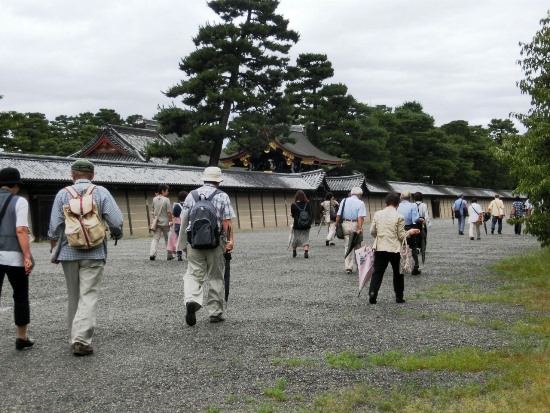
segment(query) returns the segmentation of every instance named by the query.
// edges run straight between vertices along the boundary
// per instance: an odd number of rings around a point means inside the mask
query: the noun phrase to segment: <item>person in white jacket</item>
[[[468,208],[469,220],[469,234],[470,240],[474,240],[474,236],[479,240],[481,239],[480,234],[481,233],[480,229],[483,217],[483,209],[478,203],[476,198],[472,198],[470,204]]]

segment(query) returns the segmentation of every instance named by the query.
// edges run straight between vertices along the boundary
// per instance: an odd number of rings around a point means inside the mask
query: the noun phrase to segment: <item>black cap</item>
[[[15,184],[20,185],[22,184],[21,177],[19,171],[15,168],[9,167],[1,169],[0,172],[0,185],[13,185]]]

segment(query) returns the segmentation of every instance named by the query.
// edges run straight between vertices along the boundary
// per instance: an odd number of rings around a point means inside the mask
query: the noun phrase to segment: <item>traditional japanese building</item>
[[[144,162],[160,164],[168,164],[168,158],[147,158],[146,153],[146,149],[148,145],[154,142],[170,145],[170,141],[153,129],[148,127],[144,128],[139,128],[115,125],[107,125],[99,130],[95,137],[91,140],[80,150],[70,156],[76,158],[89,158],[95,160],[102,160],[124,162]]]
[[[324,167],[340,167],[344,164],[345,160],[328,154],[313,145],[307,137],[304,127],[300,125],[291,126],[289,141],[277,138],[269,142],[264,151],[258,154],[254,154],[247,150],[228,155],[223,153],[220,159],[220,166],[227,168],[237,167],[250,170],[280,172],[283,173],[294,173],[314,170]]]

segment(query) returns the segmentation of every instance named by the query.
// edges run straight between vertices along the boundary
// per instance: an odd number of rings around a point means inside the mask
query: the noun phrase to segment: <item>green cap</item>
[[[87,160],[83,159],[77,159],[71,166],[71,170],[75,171],[93,173],[94,171],[94,164]]]

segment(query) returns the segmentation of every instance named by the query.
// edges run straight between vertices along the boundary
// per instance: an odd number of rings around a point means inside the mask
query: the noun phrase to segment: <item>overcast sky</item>
[[[524,76],[516,62],[520,56],[518,42],[529,42],[540,27],[539,20],[546,16],[550,3],[545,0],[281,0],[278,12],[290,20],[290,28],[300,32],[300,40],[291,50],[292,63],[299,53],[324,53],[336,69],[332,81],[346,84],[350,94],[360,101],[372,105],[398,106],[407,101],[417,100],[439,125],[455,120],[466,120],[473,125],[487,125],[492,118],[507,118],[510,112],[527,112],[530,98],[521,95],[515,83]],[[172,103],[161,92],[182,80],[183,74],[178,68],[179,60],[195,49],[191,39],[202,25],[217,18],[203,0],[97,0],[84,2],[72,0],[3,0],[0,15],[0,96],[0,111],[41,112],[51,120],[60,115],[76,115],[83,112],[96,112],[101,108],[113,109],[124,117],[137,113],[150,118],[158,111],[158,106]]]

